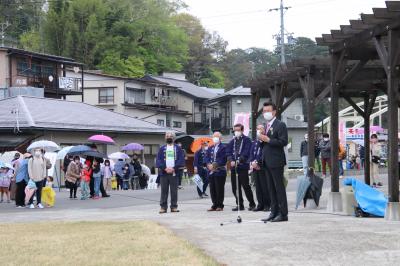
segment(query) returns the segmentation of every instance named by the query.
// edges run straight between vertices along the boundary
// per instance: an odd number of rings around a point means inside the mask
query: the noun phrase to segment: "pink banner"
[[[244,133],[247,137],[249,135],[250,127],[249,128],[250,122],[250,113],[235,113],[234,125],[239,123],[244,125]]]

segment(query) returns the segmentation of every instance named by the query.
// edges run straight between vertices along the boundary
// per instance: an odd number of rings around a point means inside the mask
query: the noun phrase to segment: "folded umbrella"
[[[110,137],[105,135],[94,135],[88,138],[89,143],[90,142],[93,143],[104,144],[115,145],[115,141]]]
[[[314,199],[315,204],[319,207],[319,203],[322,192],[323,183],[323,179],[320,177],[313,174],[309,176],[308,175],[309,180],[311,183],[309,187],[303,200],[304,202],[304,206],[306,206],[307,199]]]
[[[115,160],[124,159],[128,159],[130,158],[129,155],[126,154],[121,152],[117,152],[110,154],[108,157],[111,159]]]
[[[46,140],[40,140],[42,141],[37,141],[32,143],[28,146],[27,151],[31,153],[32,153],[33,150],[38,149],[42,149],[46,151],[47,152],[54,152],[60,150],[60,148],[55,142]]]
[[[151,171],[149,167],[143,164],[141,164],[143,174],[144,174],[149,177],[151,176]]]
[[[143,145],[142,145],[138,143],[130,143],[126,145],[121,148],[122,151],[127,151],[142,150],[144,149]]]
[[[298,207],[303,200],[309,187],[311,184],[311,183],[308,177],[304,176],[298,176],[297,179],[297,183],[296,202],[296,209],[298,209]]]

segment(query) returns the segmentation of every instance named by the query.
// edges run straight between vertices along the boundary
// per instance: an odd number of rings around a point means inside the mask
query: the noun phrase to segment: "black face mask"
[[[171,138],[167,138],[166,141],[168,144],[172,144],[173,143],[173,139]]]

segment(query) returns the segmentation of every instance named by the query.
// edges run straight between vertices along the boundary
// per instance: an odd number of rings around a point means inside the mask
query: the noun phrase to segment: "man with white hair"
[[[208,171],[210,192],[212,203],[211,208],[207,211],[223,211],[224,205],[224,190],[226,179],[227,171],[226,167],[227,161],[227,156],[226,152],[225,145],[221,143],[221,139],[222,135],[220,132],[215,132],[212,137],[214,145],[207,150],[206,161]]]
[[[159,170],[161,190],[160,204],[161,208],[159,212],[161,214],[166,213],[168,208],[168,199],[169,189],[171,192],[171,204],[170,206],[171,212],[179,212],[177,203],[178,197],[178,179],[176,175],[179,169],[185,165],[184,153],[182,149],[178,145],[174,144],[175,134],[174,132],[166,132],[165,136],[166,144],[162,146],[159,150],[156,161],[156,166]]]

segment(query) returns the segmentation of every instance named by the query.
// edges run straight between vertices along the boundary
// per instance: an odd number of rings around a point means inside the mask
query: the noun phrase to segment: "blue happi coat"
[[[207,152],[206,161],[207,164],[216,164],[217,166],[217,170],[212,172],[208,171],[210,177],[225,177],[227,172],[226,170],[227,158],[226,149],[225,145],[220,143],[220,144],[210,147]],[[215,155],[215,150],[217,150],[217,151]]]
[[[167,174],[165,171],[166,167],[166,151],[167,145],[163,145],[159,150],[157,156],[156,163],[156,167],[159,168],[159,176],[163,176]],[[185,157],[182,148],[175,144],[174,143],[175,167],[175,173],[177,173],[179,169],[185,166]]]
[[[226,150],[228,159],[230,161],[238,161],[239,163],[237,167],[240,169],[248,170],[249,168],[248,160],[250,156],[250,151],[252,144],[251,140],[248,136],[243,135],[239,138],[233,138],[229,143]],[[242,141],[242,145],[238,145],[239,142]],[[235,151],[235,145],[237,146]]]
[[[262,149],[263,149],[262,145],[262,141],[256,140],[254,140],[251,147],[249,161],[248,159],[248,163],[252,163],[253,161],[257,161],[259,166],[261,166],[262,162]]]

